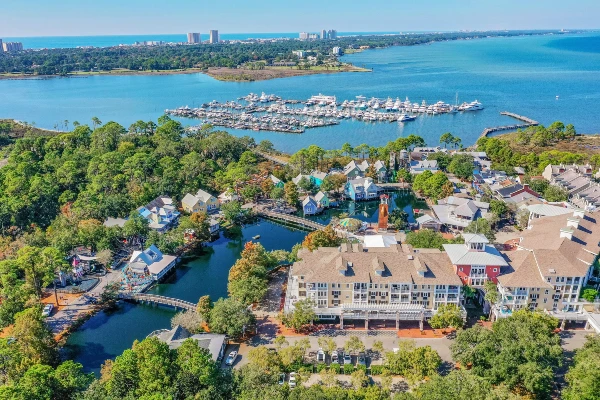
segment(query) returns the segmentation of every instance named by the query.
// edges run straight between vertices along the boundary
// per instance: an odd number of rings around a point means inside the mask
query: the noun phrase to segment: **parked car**
[[[231,352],[230,352],[225,362],[226,365],[231,366],[235,361],[237,357],[238,353],[237,351],[233,351]]]
[[[331,362],[334,363],[339,363],[339,358],[340,358],[338,353],[337,350],[333,350],[331,354]]]
[[[364,352],[360,352],[358,355],[357,360],[357,366],[362,365],[366,366],[366,359],[365,354]]]
[[[297,383],[297,377],[296,379],[297,373],[295,372],[291,372],[289,375],[289,386],[292,388],[296,387]]]
[[[278,384],[281,385],[283,385],[285,383],[285,379],[286,377],[285,373],[281,373],[279,376]]]
[[[320,362],[325,362],[325,352],[321,349],[323,348],[319,348],[319,349],[317,353],[317,362],[322,363]]]
[[[352,364],[352,362],[350,353],[345,353],[343,359],[343,363],[346,364]]]
[[[47,317],[51,315],[54,306],[52,305],[54,304],[46,304],[43,310],[42,315],[43,317]]]

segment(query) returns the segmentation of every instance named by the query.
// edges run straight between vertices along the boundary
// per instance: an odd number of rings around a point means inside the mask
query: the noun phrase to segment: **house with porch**
[[[378,193],[382,190],[374,183],[372,178],[358,178],[356,179],[350,180],[346,183],[344,191],[347,196],[354,201],[371,200],[378,198]]]
[[[165,255],[154,245],[152,245],[144,251],[134,251],[131,256],[126,268],[139,272],[143,271],[154,280],[157,281],[166,275],[169,271],[175,267],[177,260],[177,256]]]
[[[450,196],[445,199],[439,200],[437,205],[432,206],[435,215],[439,221],[451,229],[461,230],[467,226],[473,221],[479,218],[485,217],[489,211],[489,203],[481,202],[454,196]]]
[[[412,174],[420,174],[425,171],[429,171],[433,173],[439,171],[438,163],[437,160],[420,160],[422,161],[412,160],[409,165],[409,172]]]
[[[219,204],[223,204],[228,203],[232,201],[238,201],[240,198],[238,194],[232,189],[231,188],[222,193],[217,197]]]
[[[176,207],[174,202],[170,197],[164,196],[159,196],[148,204],[137,209],[140,215],[148,220],[150,228],[159,232],[164,232],[177,224],[180,214]]]
[[[200,188],[195,195],[187,193],[182,200],[182,206],[184,210],[188,213],[201,212],[205,212],[209,213],[215,211],[219,208],[219,203],[216,197],[205,191]]]
[[[317,203],[317,205],[323,209],[331,207],[330,206],[330,201],[328,197],[324,192],[320,191],[314,196],[314,198]]]

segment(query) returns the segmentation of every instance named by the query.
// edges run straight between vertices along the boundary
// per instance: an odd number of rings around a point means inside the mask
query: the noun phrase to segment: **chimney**
[[[560,229],[560,237],[563,238],[567,238],[570,240],[572,240],[573,232],[573,230],[567,228],[564,228]]]
[[[377,257],[374,259],[373,260],[372,265],[376,274],[379,276],[382,276],[385,270],[385,266],[383,262]]]
[[[579,219],[577,218],[568,218],[567,221],[567,227],[572,227],[575,229],[577,229],[579,224]]]
[[[336,267],[338,272],[343,276],[345,276],[347,271],[347,262],[341,257],[339,257],[336,261]]]

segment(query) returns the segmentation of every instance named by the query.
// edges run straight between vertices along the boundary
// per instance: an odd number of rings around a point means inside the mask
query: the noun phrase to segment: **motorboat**
[[[398,117],[398,122],[400,123],[410,121],[412,121],[416,119],[416,117],[414,116],[409,115],[405,114],[401,114],[399,118]]]

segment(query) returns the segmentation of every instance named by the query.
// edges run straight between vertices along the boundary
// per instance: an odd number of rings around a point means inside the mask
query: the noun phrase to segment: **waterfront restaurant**
[[[364,321],[365,328],[369,328],[370,321],[380,323],[387,321],[395,321],[397,330],[401,321],[409,320],[423,322],[434,314],[440,305],[445,304],[461,305],[461,280],[455,273],[451,262],[447,255],[436,249],[423,249],[415,250],[407,245],[392,244],[388,247],[377,247],[365,248],[360,244],[343,244],[338,247],[326,248],[322,247],[312,252],[305,249],[300,250],[298,257],[301,259],[293,264],[289,274],[284,311],[289,312],[293,310],[295,301],[311,299],[315,302],[315,311],[319,319],[339,320],[340,328],[344,328],[344,322],[350,320]]]
[[[152,245],[144,251],[134,251],[129,261],[127,268],[139,274],[143,272],[148,275],[151,276],[154,281],[158,281],[170,271],[176,265],[177,257],[170,255],[165,255],[154,245]]]

